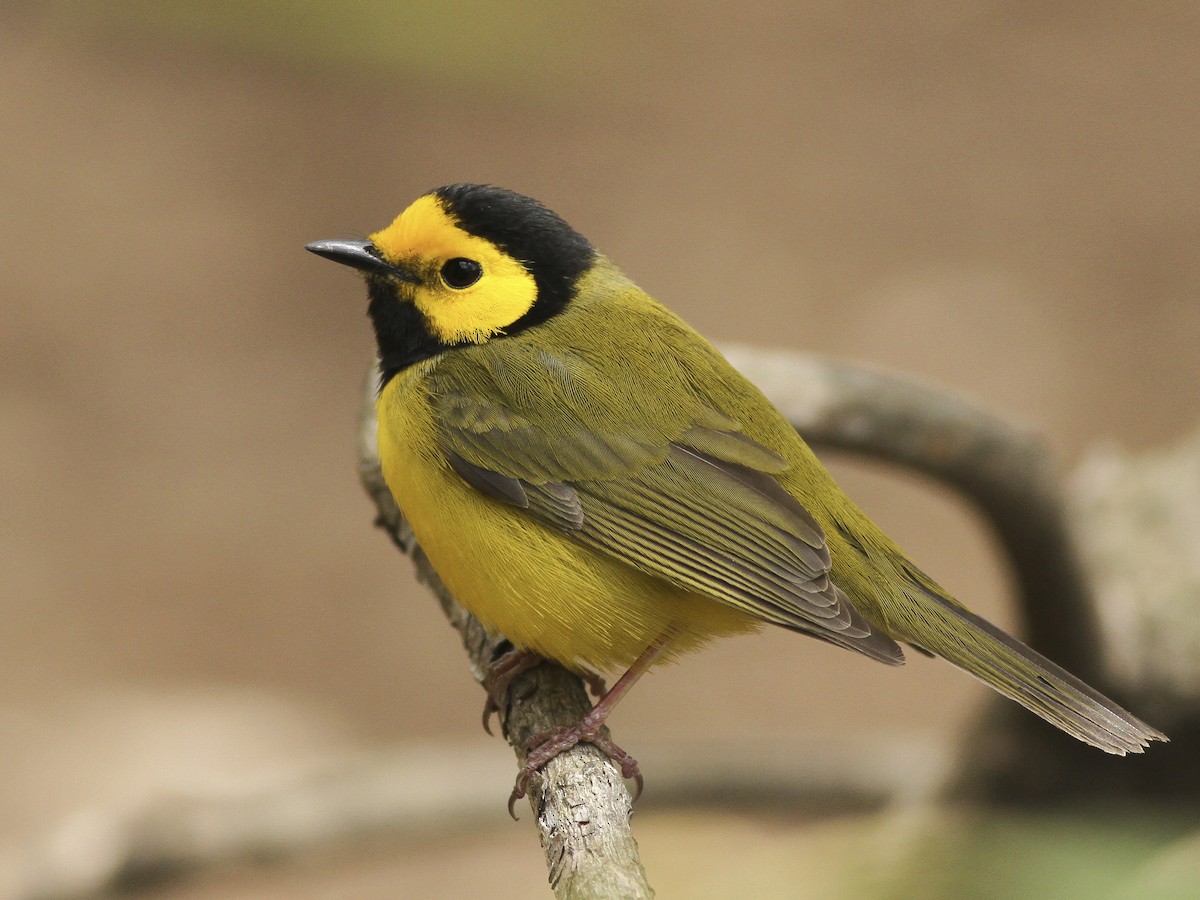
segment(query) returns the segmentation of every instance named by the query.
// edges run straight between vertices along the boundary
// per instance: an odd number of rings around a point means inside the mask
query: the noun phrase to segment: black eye
[[[465,258],[459,257],[448,260],[442,267],[440,271],[441,276],[446,285],[454,289],[465,289],[479,280],[483,273],[483,268],[478,262]]]

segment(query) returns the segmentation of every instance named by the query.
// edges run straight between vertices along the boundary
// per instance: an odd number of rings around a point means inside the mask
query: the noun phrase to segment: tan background
[[[1137,449],[1171,441],[1195,424],[1200,383],[1200,104],[1200,13],[1195,4],[748,3],[524,4],[364,4],[334,14],[315,4],[177,4],[6,4],[0,12],[0,696],[0,831],[15,848],[76,809],[334,748],[412,741],[477,741],[481,693],[466,674],[454,635],[382,535],[354,478],[353,435],[361,379],[372,349],[361,288],[347,272],[302,252],[305,241],[374,231],[427,188],[463,179],[501,184],[537,196],[570,220],[648,289],[712,338],[778,345],[860,360],[934,380],[1043,431],[1069,467],[1087,445],[1108,440]],[[946,665],[919,659],[895,672],[781,632],[719,645],[647,680],[613,719],[627,747],[646,739],[931,729],[950,735],[985,692]],[[955,501],[919,481],[836,461],[842,483],[933,573],[988,616],[1013,625],[1004,574],[982,530]]]

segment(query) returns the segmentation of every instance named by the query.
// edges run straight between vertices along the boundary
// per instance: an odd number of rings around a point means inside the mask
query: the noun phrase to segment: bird
[[[648,669],[719,638],[778,626],[894,666],[905,662],[904,645],[951,662],[1071,736],[1111,754],[1139,753],[1165,736],[1065,670],[965,607],[922,570],[845,494],[787,419],[699,333],[641,289],[564,219],[530,197],[492,185],[463,183],[437,188],[417,198],[390,225],[362,240],[324,240],[305,245],[310,252],[358,270],[365,280],[381,375],[377,403],[379,459],[385,481],[433,567],[453,596],[490,631],[511,641],[514,656],[496,670],[518,671],[532,660],[549,659],[581,674],[624,673],[577,724],[532,739],[511,796],[508,809],[550,759],[580,742],[596,744],[642,787],[638,764],[600,728],[619,701]]]

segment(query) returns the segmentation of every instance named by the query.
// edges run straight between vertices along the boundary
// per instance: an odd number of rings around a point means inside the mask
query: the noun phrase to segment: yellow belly
[[[400,375],[387,385],[379,400],[379,452],[385,479],[429,559],[451,593],[491,631],[501,633],[515,644],[572,667],[608,671],[626,668],[648,645],[668,632],[676,633],[664,659],[693,648],[714,637],[757,630],[758,620],[712,600],[687,592],[585,547],[528,517],[525,512],[480,494],[450,469],[435,446],[430,407],[409,380]]]

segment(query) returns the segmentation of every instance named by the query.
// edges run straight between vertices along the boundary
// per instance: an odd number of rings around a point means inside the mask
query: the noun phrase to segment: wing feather
[[[516,341],[501,341],[506,357],[498,363],[496,354],[451,353],[452,364],[440,366],[429,394],[438,414],[440,446],[449,465],[472,487],[532,516],[577,541],[640,570],[774,624],[797,630],[895,665],[904,659],[899,646],[865,619],[829,577],[830,557],[823,530],[811,515],[774,477],[788,468],[786,459],[747,436],[733,418],[690,393],[674,408],[629,422],[628,400],[603,389],[590,393],[585,386],[594,384],[586,362],[570,354],[549,364],[546,350],[523,351]],[[543,371],[544,397],[527,381]]]

